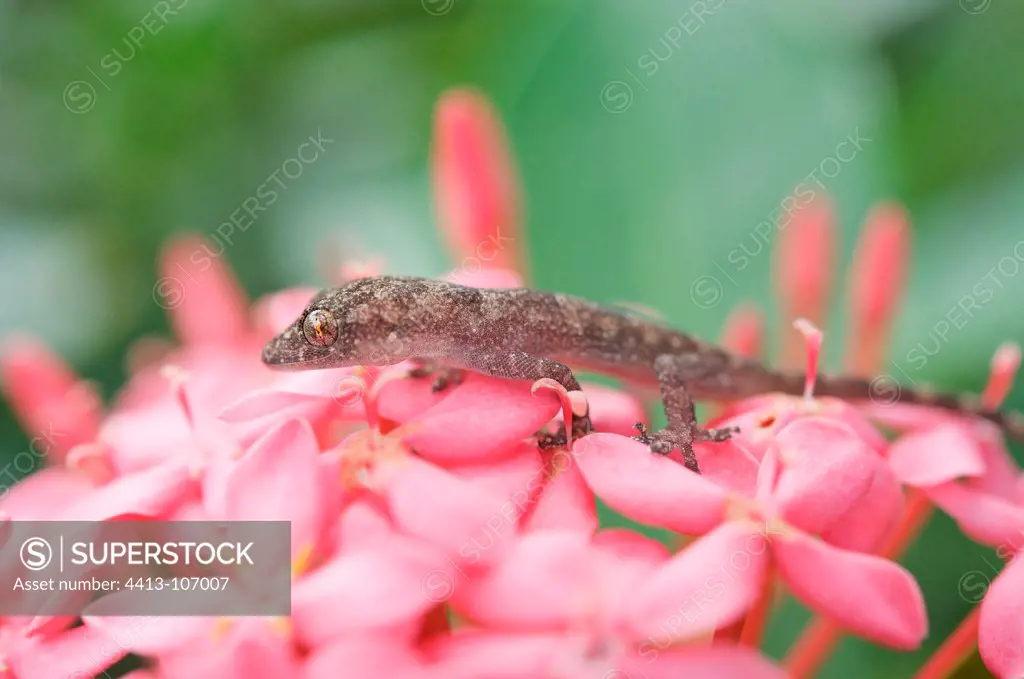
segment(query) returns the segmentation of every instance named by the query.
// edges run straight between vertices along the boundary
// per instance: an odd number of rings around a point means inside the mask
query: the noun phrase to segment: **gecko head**
[[[261,359],[269,368],[282,370],[324,369],[360,365],[380,365],[400,362],[402,348],[386,345],[381,340],[393,337],[397,321],[388,321],[396,316],[391,294],[381,294],[392,289],[387,283],[387,277],[368,277],[354,280],[339,288],[323,290],[315,295],[297,319],[264,346]]]
[[[262,354],[262,362],[273,369],[308,369],[338,367],[357,364],[349,355],[353,342],[345,323],[345,317],[341,310],[336,308],[336,292],[325,290],[317,294],[298,318],[264,346]]]

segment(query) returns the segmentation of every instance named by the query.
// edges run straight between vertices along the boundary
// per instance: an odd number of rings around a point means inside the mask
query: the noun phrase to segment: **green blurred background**
[[[470,82],[492,96],[507,125],[525,186],[530,254],[536,285],[609,301],[630,300],[659,309],[678,325],[713,338],[732,305],[749,298],[772,312],[767,248],[744,269],[719,270],[736,246],[758,247],[751,234],[814,169],[839,208],[846,268],[859,224],[873,201],[892,198],[909,206],[916,232],[908,295],[896,325],[892,355],[900,357],[919,342],[934,346],[930,330],[1024,238],[1024,40],[1024,4],[1015,0],[599,0],[299,0],[242,5],[215,0],[138,3],[113,0],[61,3],[0,2],[0,334],[27,331],[42,337],[110,396],[124,379],[123,355],[135,337],[167,331],[167,321],[152,296],[156,253],[166,237],[185,229],[210,235],[311,134],[335,140],[244,233],[236,232],[226,255],[252,296],[298,283],[321,284],[323,252],[385,257],[390,272],[433,275],[451,267],[434,228],[427,162],[433,101],[446,87]],[[939,516],[905,561],[926,590],[933,634],[921,652],[901,655],[848,639],[827,668],[824,677],[907,676],[969,610],[957,581],[995,561]],[[1006,262],[994,295],[919,373],[945,388],[981,388],[990,354],[1002,339],[1024,340],[1024,278]],[[805,614],[788,604],[769,631],[768,652],[781,655]],[[9,412],[0,412],[0,452],[9,458],[28,445]],[[842,347],[843,302],[839,294],[826,343],[833,359]],[[849,162],[826,164],[844,138],[869,138]],[[690,286],[704,275],[721,279],[713,297],[695,305]],[[975,659],[962,672],[985,677]],[[1016,389],[1011,405],[1021,407],[1024,389]]]

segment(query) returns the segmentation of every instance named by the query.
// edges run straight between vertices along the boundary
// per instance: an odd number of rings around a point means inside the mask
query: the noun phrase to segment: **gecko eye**
[[[308,313],[303,322],[302,328],[304,337],[310,344],[318,346],[331,346],[338,338],[338,326],[334,316],[329,310],[317,309]]]

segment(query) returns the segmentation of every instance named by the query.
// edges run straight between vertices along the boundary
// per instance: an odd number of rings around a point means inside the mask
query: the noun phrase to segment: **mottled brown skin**
[[[413,358],[503,378],[530,380],[552,378],[571,391],[580,389],[570,366],[659,387],[669,426],[658,432],[639,436],[656,453],[667,454],[679,448],[689,468],[698,471],[692,445],[695,441],[725,441],[733,431],[699,428],[694,413],[694,399],[729,400],[771,392],[802,394],[805,376],[774,371],[755,360],[734,355],[721,348],[633,314],[568,295],[525,289],[478,289],[436,280],[397,276],[378,276],[354,280],[346,285],[318,293],[293,325],[265,346],[262,361],[276,369],[321,369],[360,365],[389,365]],[[902,402],[936,406],[983,417],[1003,427],[1013,438],[1024,438],[1024,426],[1016,416],[980,409],[972,398],[927,393],[901,388],[899,398]],[[871,382],[858,378],[832,378],[820,376],[814,393],[853,401],[869,398]],[[315,309],[330,310],[337,323],[337,339],[327,347],[311,343],[303,333],[303,320]],[[589,417],[573,418],[573,436],[590,431]]]

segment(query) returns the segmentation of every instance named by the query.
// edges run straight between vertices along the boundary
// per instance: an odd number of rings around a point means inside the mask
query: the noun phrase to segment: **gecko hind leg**
[[[694,385],[715,375],[721,367],[714,362],[709,362],[709,357],[700,354],[674,355],[664,354],[655,360],[654,366],[660,389],[668,426],[658,432],[648,433],[642,425],[638,427],[639,435],[636,439],[648,445],[653,453],[667,455],[677,449],[681,452],[686,467],[699,474],[699,466],[692,445],[697,442],[722,442],[728,440],[732,434],[738,432],[738,428],[704,429],[698,425],[690,389]]]
[[[418,365],[408,372],[409,377],[420,379],[432,377],[431,391],[436,393],[443,391],[450,386],[456,386],[462,383],[465,377],[465,371],[459,368],[446,366],[433,359],[427,358],[414,359]]]

